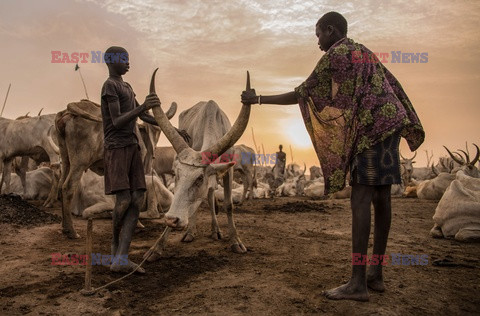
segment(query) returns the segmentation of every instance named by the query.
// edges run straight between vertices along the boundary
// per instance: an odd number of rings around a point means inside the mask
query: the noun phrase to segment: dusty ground
[[[282,198],[274,200],[257,200],[245,203],[237,213],[236,219],[237,227],[249,252],[244,255],[230,253],[228,241],[214,241],[209,238],[209,216],[205,209],[199,210],[199,237],[191,244],[180,243],[181,232],[173,232],[162,261],[146,265],[147,275],[132,276],[91,297],[85,297],[78,293],[84,282],[84,266],[51,266],[51,253],[74,254],[85,254],[84,242],[86,222],[75,218],[75,224],[83,239],[69,240],[60,234],[60,224],[46,224],[42,226],[24,228],[8,224],[0,224],[0,315],[61,315],[97,314],[108,315],[147,315],[151,314],[174,315],[198,314],[235,315],[345,314],[366,315],[464,315],[480,313],[480,244],[463,244],[455,241],[432,239],[429,235],[436,203],[411,199],[394,199],[392,228],[387,253],[428,254],[428,265],[406,266],[390,265],[385,268],[387,291],[382,294],[370,292],[370,302],[329,301],[320,292],[347,281],[350,273],[351,256],[350,241],[351,218],[348,201],[311,201],[295,198]],[[164,227],[161,220],[143,221],[146,228],[135,235],[131,250],[131,258],[138,262],[160,234]],[[95,220],[94,225],[94,251],[108,254],[110,237],[110,220]],[[103,266],[93,266],[93,286],[98,287],[118,277]],[[446,259],[461,265],[447,267],[433,265],[433,260]],[[227,235],[226,214],[220,213],[219,220],[224,234]],[[61,211],[57,208],[49,211],[59,215]],[[42,202],[33,201],[38,206]]]

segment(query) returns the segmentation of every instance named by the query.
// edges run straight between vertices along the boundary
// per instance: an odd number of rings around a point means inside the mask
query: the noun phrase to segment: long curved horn
[[[417,155],[417,151],[415,151],[414,155],[411,159],[411,160],[415,159],[416,155]]]
[[[463,165],[466,163],[463,161],[461,161],[453,155],[451,151],[445,146],[443,146],[447,151],[451,158],[456,162],[461,165]]]
[[[480,151],[479,147],[475,144],[472,144],[476,147],[477,151],[476,155],[473,160],[472,159],[471,165],[475,165],[478,161],[480,157]]]
[[[433,173],[436,175],[434,176],[438,176],[439,174],[437,170],[436,169],[433,164],[432,164],[431,168]]]
[[[465,155],[466,159],[466,164],[469,164],[470,162],[469,154],[466,152],[460,149],[458,150],[460,151]]]
[[[400,155],[402,159],[406,160],[405,156],[404,158],[403,156],[400,151]]]
[[[41,108],[41,109],[38,114],[37,116],[40,116],[44,108]]]
[[[178,134],[176,130],[172,125],[160,106],[156,106],[152,108],[155,119],[167,138],[170,142],[177,153],[178,154],[185,149],[189,147],[182,137]],[[150,93],[155,93],[155,77],[158,67],[153,73],[151,78],[150,89]]]
[[[48,131],[47,136],[49,143],[51,146],[54,152],[58,155],[60,155],[60,151],[58,146],[54,143],[51,133],[51,131],[54,126],[55,125],[51,125]]]
[[[307,168],[305,162],[304,163],[304,169],[302,175],[305,175],[306,169]]]
[[[251,104],[243,104],[240,113],[231,129],[215,144],[205,151],[213,154],[217,154],[219,156],[235,144],[242,135],[248,123],[251,108]],[[247,70],[247,76],[246,91],[251,90],[250,85],[250,76]]]
[[[169,120],[176,114],[177,108],[177,104],[176,102],[172,102],[170,107],[165,114],[166,114],[166,116]]]

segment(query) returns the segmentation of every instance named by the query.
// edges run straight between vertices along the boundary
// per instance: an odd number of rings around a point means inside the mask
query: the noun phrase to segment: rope
[[[150,256],[151,255],[147,255],[143,260],[134,270],[127,274],[102,286],[98,288],[92,288],[91,290],[91,294],[93,294],[100,290],[105,288],[126,278],[136,272],[145,262]],[[165,235],[169,229],[167,226],[161,236],[157,239],[153,246],[149,249],[153,251],[156,247],[156,246],[159,242]]]

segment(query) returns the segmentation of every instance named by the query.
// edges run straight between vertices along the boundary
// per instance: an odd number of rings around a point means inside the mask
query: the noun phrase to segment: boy
[[[344,188],[347,173],[350,169],[352,192],[351,197],[352,219],[352,258],[367,254],[368,243],[370,231],[370,206],[373,202],[375,213],[374,240],[373,256],[380,258],[385,254],[391,219],[391,185],[401,183],[399,160],[399,136],[405,137],[412,152],[422,144],[425,135],[419,119],[402,87],[391,73],[381,64],[373,53],[364,46],[346,37],[347,33],[347,22],[343,16],[336,12],[329,12],[320,18],[316,25],[316,33],[320,49],[326,52],[305,82],[291,92],[279,95],[267,96],[257,96],[254,89],[242,92],[242,102],[252,104],[273,104],[286,105],[299,103],[300,109],[323,171],[325,179],[325,193],[333,193]],[[369,266],[368,277],[365,265],[352,265],[352,278],[348,283],[323,293],[330,299],[347,299],[365,301],[369,299],[367,286],[373,290],[384,292],[382,264]]]
[[[132,236],[136,226],[143,197],[146,187],[144,169],[137,138],[135,134],[136,119],[139,118],[148,123],[157,125],[155,119],[145,112],[156,106],[160,106],[160,101],[155,94],[148,95],[144,104],[138,105],[132,88],[129,84],[123,81],[122,77],[129,69],[129,58],[128,53],[124,48],[115,46],[107,49],[105,53],[105,59],[109,72],[109,77],[104,83],[101,94],[101,110],[103,122],[104,136],[105,194],[116,194],[116,203],[112,214],[113,226],[113,236],[111,248],[112,258],[111,271],[128,273],[134,270],[138,265],[129,260],[126,265],[124,258],[127,258]],[[140,267],[136,272],[145,273],[144,269]]]

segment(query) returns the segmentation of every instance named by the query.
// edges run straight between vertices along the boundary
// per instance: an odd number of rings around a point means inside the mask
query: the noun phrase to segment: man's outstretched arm
[[[249,104],[267,104],[288,105],[297,104],[298,102],[295,91],[277,95],[263,96],[257,96],[255,90],[251,89],[252,90],[244,91],[242,93],[242,103]]]

